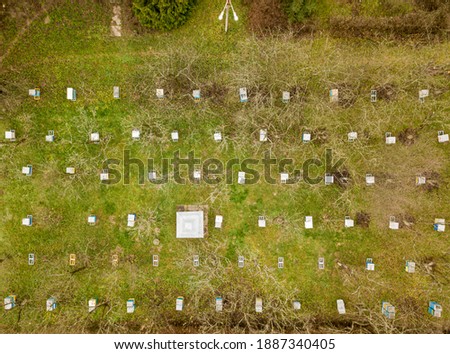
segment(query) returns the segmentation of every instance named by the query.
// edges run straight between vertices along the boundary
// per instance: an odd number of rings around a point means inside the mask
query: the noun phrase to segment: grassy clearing
[[[435,216],[450,219],[450,177],[449,146],[437,144],[437,130],[450,131],[449,42],[418,46],[414,42],[377,44],[360,40],[344,41],[323,36],[312,40],[300,40],[290,35],[256,38],[246,31],[245,11],[238,2],[235,6],[243,22],[233,23],[227,37],[216,18],[223,1],[202,1],[186,25],[171,33],[133,35],[131,30],[122,38],[109,37],[110,7],[101,2],[63,2],[48,12],[51,22],[45,25],[43,13],[3,59],[0,131],[15,128],[18,139],[15,144],[1,142],[0,196],[2,221],[0,225],[0,295],[17,294],[19,307],[0,315],[0,332],[325,332],[445,332],[449,331],[450,277],[448,233],[438,234],[431,229]],[[178,149],[182,156],[193,149],[200,158],[260,158],[267,148],[278,158],[292,157],[299,166],[307,158],[323,156],[326,148],[332,148],[335,158],[346,157],[345,168],[351,177],[350,186],[270,185],[180,185],[172,183],[161,186],[137,183],[137,171],[132,169],[131,185],[100,185],[98,175],[106,158],[122,158],[124,149],[130,149],[133,157],[142,159],[170,157]],[[180,204],[208,204],[210,209],[210,233],[207,240],[175,240],[175,207]],[[414,144],[384,145],[384,132],[390,131],[397,136],[408,128],[415,130]],[[343,229],[343,216],[364,212],[371,216],[368,228]],[[380,300],[388,300],[397,307],[397,320],[388,322],[380,315]],[[424,173],[432,175],[437,187],[429,190],[414,186],[415,175]],[[428,300],[438,300],[444,308],[444,318],[434,319],[426,314]],[[394,232],[387,228],[389,216],[412,221],[413,225]],[[45,313],[44,302],[49,296],[56,296],[61,307],[54,313]],[[299,142],[303,129],[323,138],[306,145]],[[340,88],[341,105],[328,103],[328,89]],[[88,315],[87,300],[93,296],[106,305]],[[237,93],[240,86],[249,88],[250,103],[240,105]],[[135,315],[126,315],[125,300],[134,296],[138,305]],[[136,229],[126,229],[126,216],[130,211],[139,214]],[[74,86],[79,94],[76,102],[65,101],[65,87]],[[42,88],[42,100],[34,101],[25,94],[35,85]],[[337,317],[335,299],[345,299],[348,315]],[[258,130],[264,126],[269,131],[270,143],[257,143]],[[406,259],[416,260],[418,268],[414,275],[402,270]],[[222,295],[226,303],[222,314],[214,311],[214,296]],[[100,145],[88,145],[88,133],[99,130],[102,140]],[[430,96],[424,105],[418,104],[418,89],[430,88]],[[164,86],[170,99],[157,102],[153,90]],[[206,97],[195,104],[188,95],[199,86]],[[213,216],[219,213],[225,217],[223,230],[213,229]],[[378,176],[374,188],[364,186],[364,175],[369,172]],[[363,270],[366,257],[373,257],[377,270],[371,274]],[[376,86],[384,98],[371,105],[368,94]],[[289,105],[280,104],[281,90],[295,92]],[[30,179],[20,174],[22,165],[32,163],[35,171]],[[227,139],[221,144],[213,143],[212,134],[219,127]],[[185,296],[185,312],[175,312],[175,297]],[[314,230],[303,230],[304,215],[314,216]],[[56,143],[47,145],[43,138],[48,130],[55,129]],[[130,137],[132,127],[141,128],[142,140],[133,143]],[[255,296],[264,299],[264,313],[254,313]],[[31,228],[21,227],[20,220],[31,213],[35,222]],[[352,144],[346,143],[346,133],[358,130],[359,140]],[[122,87],[121,101],[111,99],[114,84]],[[91,228],[86,222],[90,213],[98,215],[99,224]],[[257,228],[257,215],[266,215],[268,228]],[[172,129],[180,131],[180,142],[174,145],[169,139]],[[78,173],[71,178],[63,173],[66,166],[76,166]],[[302,300],[302,311],[294,312],[291,308],[292,299]],[[27,266],[27,253],[36,253],[36,266]],[[77,253],[77,266],[68,267],[68,254]],[[317,270],[317,257],[325,256],[326,270]],[[246,256],[246,268],[237,268],[237,255]],[[160,267],[151,267],[151,255],[160,255]],[[192,267],[192,255],[200,254],[201,267]],[[278,255],[285,257],[285,269],[276,269]],[[111,267],[111,255],[119,254],[119,267]],[[18,32],[8,24],[7,34]],[[4,42],[3,54],[11,41]]]

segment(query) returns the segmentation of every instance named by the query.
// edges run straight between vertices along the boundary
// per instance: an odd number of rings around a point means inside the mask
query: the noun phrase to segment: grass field
[[[36,13],[32,22],[22,24],[20,15],[4,19],[1,72],[0,159],[0,296],[17,295],[17,307],[0,313],[0,333],[114,333],[155,332],[208,333],[325,332],[380,333],[446,333],[450,331],[450,253],[448,224],[444,234],[432,230],[435,217],[450,220],[450,145],[437,143],[437,131],[450,132],[450,42],[434,40],[425,45],[409,41],[377,41],[333,38],[325,33],[312,38],[300,38],[287,34],[256,37],[246,28],[246,10],[238,1],[234,4],[242,21],[232,23],[227,36],[217,19],[223,0],[201,1],[187,25],[169,33],[135,33],[125,22],[122,38],[110,37],[111,7],[107,2],[63,1],[46,12]],[[323,158],[326,149],[332,149],[334,159],[346,159],[341,169],[350,175],[349,185],[269,184],[240,185],[236,182],[216,184],[138,184],[137,170],[133,168],[130,184],[102,185],[98,176],[106,159],[121,158],[127,149],[133,158],[162,160],[178,151],[185,157],[190,150],[203,159],[261,158],[267,149],[277,158],[293,158],[298,168],[308,158]],[[175,239],[175,215],[177,204],[205,204],[209,206],[209,236],[202,240]],[[371,216],[369,225],[343,228],[344,215],[355,216],[362,212]],[[383,300],[391,302],[397,310],[395,321],[383,318],[380,308]],[[426,314],[429,300],[438,301],[444,308],[442,319]],[[45,312],[45,300],[53,295],[59,303],[56,312]],[[249,91],[249,103],[240,104],[237,90],[245,85]],[[89,315],[86,301],[96,296],[102,306]],[[328,90],[340,88],[340,104],[329,103]],[[125,303],[130,296],[136,299],[136,313],[127,315]],[[41,87],[41,100],[35,101],[26,94],[31,87]],[[66,86],[77,89],[77,102],[66,101]],[[400,230],[387,229],[390,215],[402,221]],[[337,315],[336,302],[341,297],[346,303],[347,315]],[[137,213],[136,228],[126,228],[127,213]],[[405,260],[415,260],[417,268],[413,275],[404,271]],[[300,140],[304,129],[313,132],[313,142],[304,145]],[[17,142],[6,142],[3,131],[16,129]],[[305,231],[303,224],[306,214],[314,217],[314,229]],[[215,313],[214,298],[224,297],[224,312]],[[88,144],[88,135],[99,130],[102,143]],[[430,89],[430,95],[422,105],[417,98],[419,89]],[[367,172],[376,175],[376,185],[367,188],[364,177]],[[397,136],[396,145],[384,144],[385,131]],[[175,311],[176,296],[185,296],[184,311]],[[266,127],[270,141],[260,144],[257,133]],[[364,262],[370,256],[376,265],[375,272],[365,271]],[[199,87],[204,97],[196,104],[189,94]],[[223,229],[214,229],[215,214],[224,215]],[[263,313],[254,312],[255,297],[263,298]],[[224,142],[217,144],[212,137],[217,128],[224,133]],[[415,186],[415,175],[427,175],[426,186]],[[280,92],[290,90],[292,102],[283,105]],[[141,141],[132,142],[131,128],[141,129]],[[22,176],[21,167],[32,163],[33,176]],[[33,227],[21,226],[21,219],[32,213]],[[112,99],[112,86],[121,87],[121,100]],[[167,99],[156,100],[155,89],[165,88]],[[47,130],[55,130],[55,143],[45,143]],[[98,224],[90,227],[86,222],[89,214],[97,214]],[[267,228],[258,228],[257,216],[266,215]],[[358,131],[358,141],[346,142],[349,131]],[[380,100],[371,104],[369,94],[376,87]],[[179,130],[180,142],[172,143],[169,132]],[[237,268],[238,255],[246,256],[246,268]],[[28,266],[28,253],[36,254],[36,265]],[[68,266],[71,252],[77,255],[77,266]],[[301,311],[291,309],[294,298],[302,302]],[[68,165],[77,168],[76,176],[65,175]],[[318,257],[325,257],[325,270],[317,269]],[[151,266],[154,253],[160,256],[160,267]],[[200,267],[192,267],[192,256],[200,255]],[[277,258],[285,258],[285,269],[277,269]],[[113,253],[120,257],[117,268],[110,263]],[[323,176],[323,166],[315,171]]]

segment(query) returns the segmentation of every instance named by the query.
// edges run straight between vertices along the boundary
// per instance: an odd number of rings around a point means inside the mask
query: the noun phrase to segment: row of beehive
[[[445,219],[439,218],[435,218],[433,225],[433,230],[440,232],[444,232],[446,223]],[[133,228],[136,224],[137,219],[137,215],[133,213],[129,213],[127,217],[127,227]],[[394,230],[398,230],[400,227],[400,222],[398,222],[394,216],[390,216],[388,225],[389,229]],[[352,228],[355,224],[353,219],[349,216],[345,216],[343,220],[343,226],[346,228]],[[313,229],[313,216],[305,216],[304,225],[304,229]],[[22,225],[30,227],[33,225],[33,216],[31,214],[22,219]],[[223,215],[216,215],[215,220],[215,228],[220,229],[222,228],[223,220]],[[88,215],[87,220],[88,224],[92,226],[96,225],[98,222],[97,215]],[[263,216],[259,216],[258,219],[257,224],[259,228],[266,228],[266,218]]]
[[[415,262],[411,260],[407,260],[405,266],[405,271],[408,273],[415,273],[416,266]],[[375,271],[375,264],[372,258],[366,258],[365,265],[365,269],[369,271]],[[28,265],[33,266],[35,265],[37,260],[35,253],[28,253]],[[284,257],[277,257],[277,268],[282,270],[285,266],[285,261]],[[325,257],[318,257],[318,270],[325,270]],[[160,262],[159,255],[156,254],[152,256],[152,263],[153,267],[158,267]],[[76,254],[69,254],[69,266],[76,266]],[[193,267],[200,267],[200,255],[193,255]],[[117,254],[113,254],[111,258],[111,262],[113,266],[118,266],[119,262],[119,257]],[[238,268],[244,268],[245,264],[245,257],[241,255],[238,258]]]
[[[381,313],[389,319],[395,319],[395,307],[386,301],[383,301],[381,305]],[[442,306],[434,301],[429,301],[428,308],[428,313],[435,317],[442,317]],[[4,306],[5,310],[12,310],[16,305],[16,295],[9,295],[4,300]],[[57,303],[56,298],[52,297],[46,300],[46,310],[50,312],[55,311],[57,307]],[[131,298],[126,301],[126,309],[127,313],[134,313],[136,308],[136,303],[134,298]],[[90,313],[96,310],[99,305],[97,298],[92,298],[88,300],[88,312]],[[346,310],[344,300],[340,299],[336,300],[337,310],[339,314],[346,314]],[[215,310],[220,313],[223,309],[224,301],[222,297],[219,296],[215,298]],[[181,296],[176,298],[175,309],[177,311],[182,311],[184,307],[184,297]],[[258,297],[255,300],[255,311],[259,313],[263,312],[263,302],[262,298]],[[293,300],[292,305],[294,310],[301,310],[301,302],[298,300]]]
[[[308,130],[304,130],[301,135],[301,140],[304,144],[313,141],[313,134]],[[449,142],[449,134],[447,134],[442,130],[437,132],[437,139],[439,143],[445,143]],[[96,131],[89,134],[89,142],[97,144],[101,142],[100,132]],[[15,129],[10,129],[5,132],[5,140],[11,142],[16,141],[16,133]],[[390,132],[385,132],[385,141],[386,145],[391,145],[396,144],[396,137]],[[259,134],[259,141],[262,142],[270,141],[267,129],[260,129]],[[140,140],[141,136],[141,131],[134,127],[131,131],[131,138],[134,142]],[[352,131],[347,134],[347,142],[355,142],[358,138],[358,132]],[[55,138],[56,138],[54,130],[48,130],[45,140],[47,142],[55,142]],[[221,131],[218,130],[214,132],[213,137],[214,141],[219,142],[223,141],[224,135]],[[179,131],[175,130],[171,132],[170,138],[174,142],[178,142],[180,137]]]
[[[248,102],[249,97],[247,88],[242,86],[239,90],[239,100],[243,103]],[[72,101],[76,101],[77,96],[76,89],[70,87],[66,89],[66,98]],[[330,102],[339,102],[339,89],[330,89],[329,92],[329,96]],[[35,100],[39,100],[41,97],[41,91],[39,87],[34,89],[29,89],[28,94],[34,98]],[[422,104],[424,102],[425,98],[429,96],[429,89],[421,89],[418,94],[419,100]],[[284,103],[288,103],[291,99],[291,95],[289,91],[282,91],[281,99]],[[377,90],[370,90],[370,100],[372,103],[377,102],[378,98],[378,94]],[[157,88],[155,94],[157,99],[161,99],[165,98],[165,93],[163,88]],[[120,99],[120,86],[113,86],[113,99]],[[192,96],[194,100],[201,100],[201,89],[196,89],[192,91]]]

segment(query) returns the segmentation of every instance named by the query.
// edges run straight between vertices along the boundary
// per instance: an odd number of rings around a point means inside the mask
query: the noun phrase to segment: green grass
[[[450,131],[449,42],[417,46],[411,42],[400,43],[336,40],[323,35],[311,41],[290,36],[256,38],[246,30],[245,10],[238,1],[235,6],[242,21],[232,24],[227,36],[217,18],[223,1],[201,1],[187,25],[169,33],[151,33],[110,38],[108,28],[111,9],[90,1],[77,6],[69,2],[50,11],[50,25],[38,18],[2,61],[3,108],[0,131],[15,128],[18,141],[13,144],[2,141],[0,179],[0,295],[17,294],[19,308],[0,314],[0,331],[29,333],[58,332],[300,332],[350,331],[347,320],[362,324],[353,331],[408,332],[443,332],[449,329],[449,259],[448,232],[441,234],[431,230],[434,217],[450,218],[450,176],[449,145],[437,144],[437,130]],[[216,185],[138,184],[136,169],[132,169],[131,185],[100,185],[99,176],[105,158],[122,158],[124,149],[129,149],[133,158],[162,160],[178,150],[183,157],[191,150],[203,159],[260,158],[268,148],[276,158],[294,158],[298,169],[307,158],[324,156],[326,148],[332,148],[336,159],[343,156],[352,181],[349,187],[299,184]],[[175,235],[175,209],[180,204],[209,204],[209,237],[204,240],[176,240]],[[414,128],[419,136],[413,145],[386,146],[383,140],[386,130],[397,135],[406,128]],[[439,173],[439,189],[429,192],[413,185],[416,174],[432,171]],[[369,228],[343,229],[343,218],[361,211],[371,214]],[[415,225],[395,232],[387,229],[389,215],[414,215]],[[396,97],[370,104],[369,89],[389,84],[395,88]],[[327,141],[301,144],[301,131],[326,129]],[[206,97],[196,104],[188,97],[193,88],[210,88],[215,84],[219,97]],[[380,314],[380,301],[389,300],[397,309],[397,320],[387,323]],[[328,103],[328,89],[339,86],[349,107]],[[437,300],[444,308],[443,319],[433,319],[426,314],[428,300]],[[108,304],[89,316],[86,301],[93,296]],[[45,299],[55,295],[60,306],[55,313],[45,313]],[[344,298],[349,316],[337,317],[335,299]],[[271,143],[259,144],[256,137],[261,126],[268,128]],[[134,296],[138,306],[135,315],[126,315],[125,300]],[[288,105],[280,104],[281,90],[298,90]],[[126,216],[133,211],[139,216],[136,229],[126,229]],[[381,177],[373,188],[365,187],[364,175],[369,172]],[[403,269],[406,259],[417,260],[417,273],[408,275]],[[250,103],[238,103],[238,87],[249,88]],[[214,312],[214,297],[221,294],[226,302],[223,313]],[[99,130],[102,140],[100,145],[88,145],[88,133]],[[27,96],[27,88],[41,87],[42,98],[38,102]],[[76,87],[78,95],[76,103],[65,100],[65,88]],[[254,297],[262,296],[265,310],[260,316],[254,312]],[[431,95],[422,106],[418,103],[418,89],[429,88]],[[364,272],[364,260],[372,256],[377,268],[373,273]],[[223,130],[226,141],[216,145],[211,136],[217,128]],[[175,313],[175,297],[185,296],[185,312]],[[156,87],[164,87],[170,99],[158,101],[154,96]],[[141,128],[142,140],[133,143],[130,138],[132,127]],[[21,175],[21,167],[31,162],[34,169],[32,178]],[[32,213],[35,222],[31,228],[21,226],[21,218]],[[214,214],[224,215],[223,230],[213,228]],[[352,144],[346,143],[346,133],[358,130],[359,140]],[[303,229],[305,215],[314,216],[314,230]],[[118,102],[112,99],[112,86],[119,85],[123,96]],[[44,137],[49,129],[55,130],[56,143],[45,143]],[[265,214],[268,225],[264,230],[257,227],[257,216]],[[172,129],[180,131],[180,142],[174,145],[169,139]],[[87,226],[87,216],[92,213],[100,219],[95,227]],[[290,310],[294,298],[303,302],[300,313]],[[27,253],[36,253],[36,266],[27,266]],[[237,255],[246,256],[246,268],[237,268]],[[78,168],[74,177],[63,174],[67,165]],[[326,270],[317,270],[317,257],[325,257]],[[77,267],[67,265],[70,253],[77,254]],[[193,268],[191,256],[200,254],[201,267]],[[111,267],[111,254],[119,253],[119,267]],[[152,268],[152,254],[160,255],[160,267]],[[277,257],[285,257],[285,269],[277,269]],[[437,265],[430,275],[424,268],[431,260]],[[7,33],[17,33],[9,21]],[[337,267],[337,261],[346,265],[348,270]],[[160,246],[152,244],[159,237]]]

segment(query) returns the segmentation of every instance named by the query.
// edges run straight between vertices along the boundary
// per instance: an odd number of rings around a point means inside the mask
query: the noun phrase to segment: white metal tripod
[[[227,32],[228,28],[229,9],[231,8],[233,15],[235,21],[238,21],[238,17],[235,11],[231,2],[231,0],[226,0],[226,3],[223,9],[218,18],[220,21],[224,18],[223,17],[225,13],[225,32]]]

